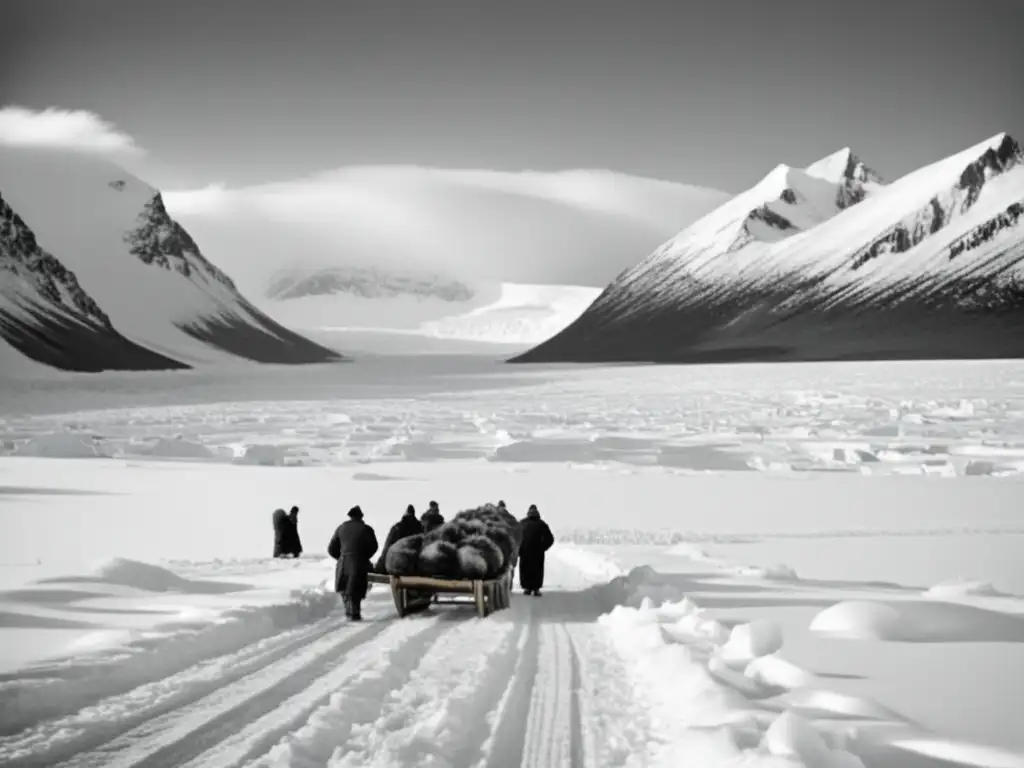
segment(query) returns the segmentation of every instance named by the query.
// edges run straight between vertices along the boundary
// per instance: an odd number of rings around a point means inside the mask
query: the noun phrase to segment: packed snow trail
[[[42,720],[12,736],[0,738],[0,763],[6,766],[64,766],[68,768],[268,768],[274,766],[335,768],[420,766],[427,768],[541,766],[553,768],[624,767],[644,745],[643,708],[624,676],[623,662],[594,621],[605,609],[594,591],[560,591],[554,587],[538,599],[515,594],[510,608],[479,620],[470,605],[436,605],[424,614],[396,619],[389,599],[377,594],[367,603],[367,622],[352,625],[336,611],[309,624],[97,702],[66,716]],[[602,679],[607,673],[619,678],[618,683]]]

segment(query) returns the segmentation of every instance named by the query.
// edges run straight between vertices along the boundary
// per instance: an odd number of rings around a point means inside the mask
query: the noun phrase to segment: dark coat
[[[361,519],[350,519],[340,525],[332,536],[327,549],[329,555],[337,561],[335,576],[335,591],[350,599],[358,601],[365,597],[368,587],[368,575],[372,567],[371,559],[378,550],[378,543],[374,530]]]
[[[298,557],[302,554],[303,550],[298,530],[297,519],[290,518],[290,550],[295,557]]]
[[[298,523],[297,518],[290,515],[288,517],[288,524],[285,530],[285,540],[283,552],[286,555],[290,554],[297,558],[301,555],[303,550],[298,530]]]
[[[426,533],[439,527],[446,521],[443,516],[439,511],[428,509],[420,518],[423,528],[423,532]]]
[[[528,516],[521,521],[522,541],[519,548],[518,565],[520,585],[525,590],[538,590],[543,588],[545,560],[545,552],[554,545],[554,537],[547,523],[538,516]]]
[[[385,564],[388,551],[396,542],[409,536],[420,534],[424,532],[422,523],[413,514],[405,513],[401,519],[390,528],[375,568],[377,573],[386,574],[387,570]]]
[[[292,553],[290,552],[291,536],[290,531],[293,526],[288,514],[282,509],[276,509],[272,516],[272,521],[274,532],[274,538],[273,557],[278,558]]]

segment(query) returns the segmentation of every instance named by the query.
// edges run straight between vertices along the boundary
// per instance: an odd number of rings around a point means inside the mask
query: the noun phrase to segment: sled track
[[[325,636],[350,632],[345,627],[346,621],[334,614],[305,627],[289,630],[274,637],[262,639],[228,654],[207,659],[193,667],[161,679],[145,683],[125,693],[107,697],[77,712],[54,719],[45,719],[13,735],[0,738],[0,764],[14,766],[35,766],[52,765],[83,751],[92,749],[147,721],[174,710],[221,687],[272,666]]]
[[[579,661],[575,645],[566,626],[556,620],[544,620],[548,606],[531,601],[527,603],[529,622],[520,643],[520,656],[512,679],[498,708],[492,736],[486,748],[485,768],[505,768],[509,766],[565,768],[583,768],[584,745],[579,693],[581,683]]]
[[[322,626],[289,654],[278,652],[246,674],[198,699],[151,717],[94,750],[79,753],[60,765],[69,768],[112,768],[178,766],[216,742],[243,728],[246,723],[274,708],[330,671],[349,652],[381,634],[391,626],[390,622],[376,620],[360,626],[346,626],[337,621]]]
[[[380,708],[380,702],[392,692],[402,688],[424,654],[428,653],[460,617],[452,612],[438,616],[406,620],[396,625],[389,633],[394,642],[383,636],[379,647],[365,649],[368,653],[349,659],[349,669],[324,677],[293,697],[283,706],[245,724],[228,738],[186,763],[180,754],[174,765],[183,768],[231,768],[242,765],[261,764],[260,758],[284,756],[289,764],[293,743],[304,743],[301,753],[305,765],[313,760],[326,765],[335,747],[344,742],[354,728],[372,721]]]
[[[424,614],[395,621],[384,606],[364,624],[352,624],[335,615],[100,702],[72,716],[43,722],[11,739],[0,739],[0,764],[7,766],[62,766],[66,768],[250,768],[336,764],[350,768],[378,765],[473,766],[480,768],[593,768],[596,757],[591,735],[582,726],[590,715],[593,681],[588,683],[578,650],[580,640],[590,649],[589,635],[560,620],[557,600],[517,598],[510,610],[479,620],[460,610],[433,609]]]
[[[184,672],[104,700],[72,716],[40,723],[12,738],[0,740],[0,764],[7,766],[65,766],[69,768],[147,766],[180,766],[219,745],[231,746],[222,757],[243,759],[278,737],[381,655],[393,657],[408,645],[417,659],[424,643],[441,634],[452,623],[432,616],[395,623],[385,609],[383,618],[373,618],[364,624],[352,624],[336,615],[269,641],[262,641]],[[231,738],[255,722],[263,728],[241,747]],[[207,766],[236,762],[214,763],[204,758],[196,764]]]

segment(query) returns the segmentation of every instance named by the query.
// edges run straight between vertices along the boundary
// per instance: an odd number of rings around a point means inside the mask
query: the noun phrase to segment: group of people
[[[395,542],[412,535],[427,533],[443,524],[445,520],[436,501],[430,501],[427,510],[418,519],[414,505],[408,505],[403,516],[390,528],[376,565],[372,560],[380,547],[373,527],[365,522],[363,512],[357,504],[347,512],[348,520],[339,525],[328,543],[327,552],[336,561],[334,590],[342,596],[347,617],[354,621],[361,621],[361,604],[369,589],[369,574],[374,571],[381,573],[386,572],[384,561],[387,551]],[[518,555],[519,581],[525,595],[540,597],[544,579],[545,553],[554,545],[554,538],[549,526],[541,517],[537,505],[531,504],[525,518],[520,521],[522,537]],[[274,557],[300,557],[302,550],[298,529],[298,506],[293,506],[289,512],[279,509],[273,513],[274,538]],[[500,508],[507,509],[504,500],[497,502]]]

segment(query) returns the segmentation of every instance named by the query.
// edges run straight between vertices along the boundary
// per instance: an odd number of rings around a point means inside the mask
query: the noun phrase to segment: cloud
[[[218,182],[197,189],[182,191],[165,190],[162,194],[165,203],[175,211],[175,215],[181,215],[210,214],[226,208],[232,201],[232,197],[224,183]]]
[[[37,110],[12,105],[0,108],[0,146],[19,147],[38,147],[106,154],[114,153],[133,154],[143,154],[143,150],[136,144],[133,138],[93,112],[82,110],[69,110],[53,107]]]
[[[208,257],[228,272],[244,290],[260,292],[279,269],[371,266],[403,272],[414,268],[433,273],[525,284],[562,284],[600,287],[730,196],[719,191],[598,170],[553,172],[438,169],[415,166],[350,166],[288,181],[241,187],[216,184],[199,189],[163,190],[166,207],[192,233]]]

